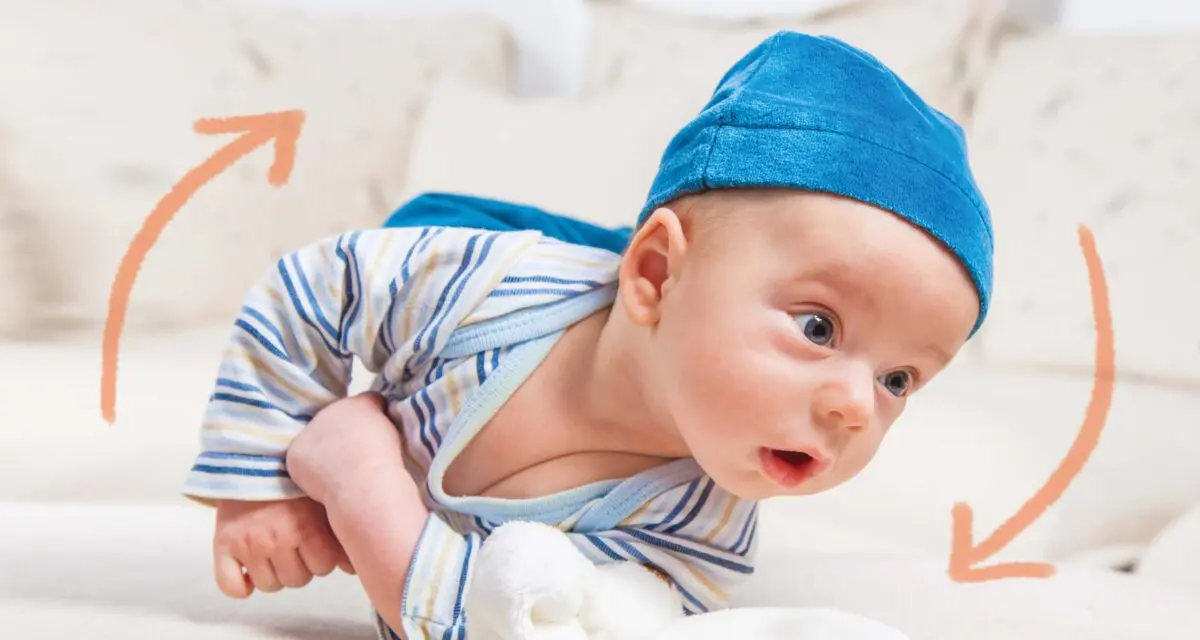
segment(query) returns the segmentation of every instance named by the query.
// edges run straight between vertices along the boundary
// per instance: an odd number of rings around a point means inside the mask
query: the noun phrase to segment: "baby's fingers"
[[[282,590],[283,586],[270,559],[261,559],[246,564],[247,573],[250,580],[253,584],[254,588],[265,593],[274,593]]]
[[[350,575],[355,575],[355,571],[345,551],[335,538],[330,537],[328,545],[323,545],[322,552],[322,568],[325,573],[318,573],[314,568],[314,573],[321,576],[328,575],[336,568]],[[305,556],[306,560],[309,556]]]
[[[308,568],[317,576],[325,576],[333,572],[335,568],[340,569],[347,574],[356,575],[343,547],[337,539],[329,524],[324,521],[319,534],[309,535],[300,546],[300,553]]]
[[[355,569],[347,556],[343,552],[342,559],[338,563],[338,567],[344,572],[350,575],[356,575]]]
[[[234,557],[227,553],[217,552],[214,556],[214,575],[219,588],[227,597],[242,599],[249,597],[254,592],[254,586],[243,572],[241,563]]]
[[[305,566],[316,576],[327,576],[337,567],[342,553],[339,546],[333,541],[331,536],[321,536],[304,542],[300,547],[299,552]]]
[[[298,549],[291,549],[286,551],[282,551],[274,555],[270,561],[275,574],[282,586],[289,588],[300,588],[306,586],[313,578],[313,574]]]

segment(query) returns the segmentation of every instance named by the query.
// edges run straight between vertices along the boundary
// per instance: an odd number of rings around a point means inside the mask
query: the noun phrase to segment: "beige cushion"
[[[637,91],[620,91],[584,100],[560,98],[531,99],[517,98],[449,80],[435,88],[414,144],[408,194],[412,195],[426,191],[459,191],[536,205],[609,226],[632,224],[644,201],[666,144],[699,106],[683,95],[650,101]]]
[[[145,216],[178,179],[230,139],[197,135],[191,128],[196,118],[303,109],[307,115],[290,184],[277,191],[266,184],[266,170],[273,158],[270,148],[258,151],[221,175],[187,205],[148,258],[133,297],[128,326],[167,326],[232,316],[245,290],[281,252],[335,231],[377,223],[396,204],[404,177],[410,133],[419,115],[426,87],[441,73],[451,73],[498,88],[507,86],[509,38],[497,22],[469,17],[409,18],[330,12],[303,14],[230,0],[117,0],[101,3],[74,0],[0,4],[0,80],[6,88],[0,107],[0,123],[9,160],[3,180],[24,192],[37,236],[53,240],[34,249],[49,259],[52,301],[36,310],[42,326],[97,326],[105,317],[109,287],[120,257]]]
[[[972,143],[979,180],[993,207],[997,246],[996,287],[991,315],[980,338],[984,355],[994,363],[1029,364],[1091,372],[1095,339],[1087,275],[1077,236],[1078,225],[1087,224],[1093,230],[1109,283],[1119,375],[1194,385],[1200,381],[1200,299],[1193,279],[1200,266],[1200,112],[1200,30],[1151,36],[1048,35],[1003,46],[979,98]],[[1171,428],[1194,431],[1193,424],[1177,418],[1166,424],[1145,423],[1147,429]]]
[[[35,271],[28,262],[34,257],[23,250],[23,244],[29,239],[21,224],[21,213],[15,189],[0,180],[0,339],[12,337],[29,329],[29,314],[35,287],[32,278]],[[0,149],[0,163],[4,162],[3,153]]]
[[[960,120],[965,120],[971,92],[984,65],[985,52],[998,25],[1002,7],[998,0],[868,0],[850,3],[810,18],[786,18],[729,21],[657,12],[645,7],[620,3],[595,3],[591,53],[584,85],[586,91],[595,94],[614,89],[637,89],[646,93],[646,99],[665,93],[687,93],[700,109],[726,70],[763,40],[781,28],[835,36],[868,51],[890,66],[928,101]]]

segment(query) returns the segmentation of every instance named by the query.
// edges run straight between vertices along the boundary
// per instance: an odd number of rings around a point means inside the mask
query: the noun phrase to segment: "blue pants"
[[[569,243],[593,247],[617,253],[623,252],[632,236],[632,228],[607,229],[584,221],[553,213],[531,206],[451,193],[425,193],[400,206],[384,223],[384,227],[448,226],[500,231],[537,230],[547,236]]]

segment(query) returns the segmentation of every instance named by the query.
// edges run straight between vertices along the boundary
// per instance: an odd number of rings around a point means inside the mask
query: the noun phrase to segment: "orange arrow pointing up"
[[[167,224],[195,193],[215,177],[242,158],[273,140],[275,159],[268,172],[268,183],[277,187],[286,183],[293,169],[297,142],[304,119],[303,111],[291,110],[282,112],[222,118],[205,118],[194,122],[194,131],[207,135],[241,133],[239,137],[216,152],[202,163],[185,174],[157,204],[133,239],[120,263],[112,285],[103,337],[101,385],[101,413],[109,424],[115,423],[115,411],[118,350],[130,295],[138,273],[149,251],[157,241]]]
[[[1043,514],[1066,490],[1072,481],[1082,470],[1099,441],[1111,403],[1115,372],[1114,336],[1106,282],[1092,233],[1082,225],[1079,230],[1079,237],[1088,270],[1096,332],[1095,369],[1092,394],[1083,424],[1073,444],[1060,464],[1040,490],[990,536],[977,545],[973,544],[973,511],[969,505],[960,502],[953,508],[953,537],[949,563],[949,574],[955,582],[979,582],[1008,578],[1048,578],[1054,574],[1054,566],[1043,563],[1009,563],[980,567],[974,566],[987,560],[1003,549]]]

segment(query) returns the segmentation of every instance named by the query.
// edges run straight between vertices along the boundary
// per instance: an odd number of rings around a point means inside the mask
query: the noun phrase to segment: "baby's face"
[[[661,314],[653,341],[658,396],[693,457],[721,487],[745,498],[757,499],[784,494],[809,494],[827,490],[857,475],[874,456],[886,432],[902,412],[908,398],[941,371],[969,337],[980,306],[974,287],[956,259],[931,237],[892,214],[859,202],[828,195],[780,192],[757,192],[745,195],[719,195],[716,226],[698,226],[661,301]]]

